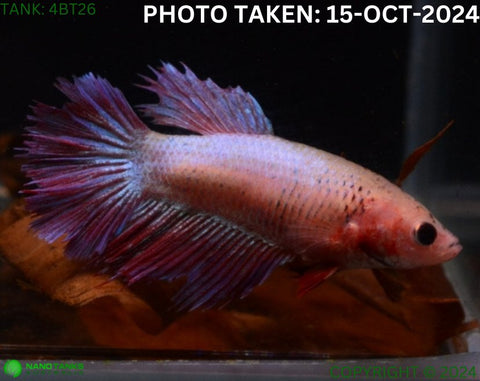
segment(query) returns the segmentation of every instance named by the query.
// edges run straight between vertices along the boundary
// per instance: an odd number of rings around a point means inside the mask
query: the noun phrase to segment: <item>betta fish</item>
[[[61,108],[38,103],[32,107],[22,155],[26,162],[22,169],[31,180],[23,191],[27,208],[34,216],[32,227],[42,239],[51,242],[60,239],[67,241],[65,252],[69,258],[84,261],[130,284],[143,279],[175,280],[181,278],[185,281],[173,300],[179,310],[220,307],[236,298],[243,298],[266,279],[276,267],[289,263],[306,271],[299,279],[299,292],[303,294],[339,270],[351,268],[409,268],[439,264],[456,256],[462,250],[459,241],[424,206],[385,178],[341,157],[306,145],[285,140],[274,135],[271,124],[252,95],[239,87],[222,89],[210,79],[200,80],[186,65],[183,72],[168,63],[153,71],[154,78],[145,76],[142,87],[158,96],[158,103],[138,106],[142,113],[157,125],[178,127],[189,132],[183,135],[158,133],[150,130],[134,111],[122,93],[106,80],[90,73],[69,81],[60,77],[55,86],[70,100]]]

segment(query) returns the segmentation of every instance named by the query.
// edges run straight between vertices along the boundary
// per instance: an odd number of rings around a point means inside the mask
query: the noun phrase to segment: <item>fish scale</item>
[[[330,222],[345,220],[345,206],[349,206],[350,213],[358,206],[342,195],[352,192],[347,182],[347,170],[363,170],[363,168],[351,168],[353,164],[330,154],[272,136],[219,134],[206,136],[186,136],[166,137],[152,132],[146,149],[142,150],[145,172],[144,178],[146,190],[152,197],[165,198],[207,213],[218,215],[254,231],[262,231],[263,236],[275,240],[288,233],[288,228],[307,223],[307,212],[312,217],[308,223],[320,225]],[[324,169],[333,166],[340,168],[343,164],[345,176],[330,182],[330,176],[336,176],[338,170],[330,169],[326,175]],[[283,153],[283,161],[277,160],[279,151]],[[156,188],[159,183],[166,184],[164,188]],[[309,202],[311,209],[304,208]],[[332,209],[326,213],[321,209],[328,209]],[[318,179],[322,179],[323,183],[318,184]],[[315,167],[307,164],[315,162]]]

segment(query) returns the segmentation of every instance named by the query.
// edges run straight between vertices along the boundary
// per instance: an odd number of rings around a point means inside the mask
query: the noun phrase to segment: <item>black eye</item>
[[[437,234],[436,228],[431,224],[425,222],[418,226],[415,230],[414,234],[415,234],[416,241],[422,245],[426,246],[430,245],[435,241]]]

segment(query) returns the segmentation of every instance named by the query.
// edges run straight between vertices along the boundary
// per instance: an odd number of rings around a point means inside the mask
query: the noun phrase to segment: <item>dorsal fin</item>
[[[273,134],[271,124],[264,114],[260,106],[253,96],[239,87],[222,89],[210,79],[202,81],[184,64],[185,73],[182,73],[172,65],[168,63],[157,69],[149,67],[157,78],[142,77],[148,84],[139,86],[155,93],[159,98],[159,103],[139,106],[145,116],[152,117],[155,123],[160,125],[177,126],[201,134],[230,133],[261,134]]]

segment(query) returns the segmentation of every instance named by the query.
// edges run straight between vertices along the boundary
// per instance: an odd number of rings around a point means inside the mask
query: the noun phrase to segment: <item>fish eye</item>
[[[414,232],[414,235],[417,242],[422,245],[426,246],[430,245],[435,241],[437,234],[436,228],[435,228],[432,224],[425,222],[416,227],[416,228]]]

